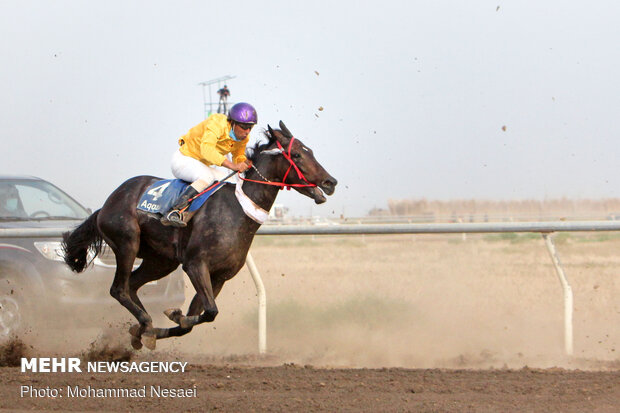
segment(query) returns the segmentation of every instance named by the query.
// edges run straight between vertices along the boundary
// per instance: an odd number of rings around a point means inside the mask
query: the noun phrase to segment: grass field
[[[275,357],[296,362],[335,366],[374,367],[383,366],[428,367],[548,366],[555,365],[584,367],[617,360],[620,347],[620,301],[616,298],[620,290],[620,235],[613,233],[562,233],[555,236],[557,250],[574,293],[574,328],[575,358],[564,357],[562,291],[543,240],[535,234],[468,235],[465,240],[461,235],[341,236],[257,237],[251,251],[265,283],[268,299],[268,349]],[[249,272],[245,269],[225,286],[218,299],[219,315],[216,322],[192,332],[192,336],[171,343],[176,349],[221,357],[255,353],[257,346],[257,302],[255,290]]]

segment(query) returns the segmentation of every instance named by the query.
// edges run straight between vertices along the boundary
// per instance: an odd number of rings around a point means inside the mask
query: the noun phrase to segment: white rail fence
[[[541,233],[551,258],[562,289],[564,304],[564,339],[565,351],[567,355],[573,355],[573,295],[571,287],[564,272],[552,239],[551,234],[557,232],[620,231],[620,221],[576,221],[570,222],[562,221],[550,222],[469,223],[392,224],[353,224],[320,226],[316,225],[266,225],[259,228],[258,235],[361,235],[384,234],[435,234],[498,233]],[[259,353],[264,354],[267,350],[266,315],[267,308],[266,293],[260,274],[251,254],[248,254],[246,262],[257,290],[259,310],[258,315],[258,345]],[[68,228],[52,228],[48,229],[0,229],[0,237],[14,238],[29,237],[45,238],[58,237]]]

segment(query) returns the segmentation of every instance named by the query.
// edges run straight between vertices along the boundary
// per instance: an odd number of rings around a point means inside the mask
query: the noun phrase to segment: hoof
[[[131,336],[139,339],[141,336],[141,327],[139,324],[135,324],[131,326],[128,331]]]
[[[132,335],[131,339],[131,343],[132,347],[136,350],[138,350],[142,349],[143,345],[140,339],[141,338],[136,337]]]
[[[155,350],[156,346],[156,336],[152,333],[146,333],[142,335],[141,339],[141,343],[150,350]]]
[[[182,312],[180,309],[176,308],[171,308],[166,310],[165,309],[164,313],[170,320],[178,324],[180,324],[180,320],[182,316]]]
[[[179,324],[181,328],[186,329],[190,329],[192,328],[194,324],[187,318],[189,317],[181,317],[181,318],[178,324]]]

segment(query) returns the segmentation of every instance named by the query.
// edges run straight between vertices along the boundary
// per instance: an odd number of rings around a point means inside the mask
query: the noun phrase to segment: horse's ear
[[[280,128],[285,136],[290,139],[290,138],[294,138],[293,137],[292,133],[291,133],[283,122],[283,121],[280,120],[279,124]]]
[[[289,138],[290,132],[284,125],[280,120],[280,126],[285,128],[282,130],[277,130],[277,132],[272,129],[270,125],[267,125],[269,134],[270,134],[272,138],[277,140],[280,144],[284,146],[288,145],[288,144],[290,140],[290,136]]]

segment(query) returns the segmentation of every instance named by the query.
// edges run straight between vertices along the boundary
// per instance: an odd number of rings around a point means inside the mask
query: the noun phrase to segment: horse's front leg
[[[180,327],[181,321],[184,317],[181,310],[177,308],[164,311],[164,314],[172,321],[180,325],[172,328],[155,328],[157,339],[161,339],[171,337],[177,337],[182,336],[190,332],[193,328],[193,326],[187,327]],[[202,312],[203,306],[198,294],[195,294],[190,304],[187,314],[187,316],[191,316],[198,315]]]
[[[203,314],[183,317],[180,321],[180,326],[184,328],[188,328],[205,321],[210,322],[214,320],[218,313],[218,310],[215,301],[215,294],[211,280],[211,276],[207,265],[204,259],[199,258],[188,261],[183,267],[191,282],[202,305]]]
[[[199,294],[195,294],[191,302],[186,316],[183,316],[180,309],[169,309],[164,312],[168,318],[178,324],[179,326],[171,328],[155,328],[157,339],[182,336],[190,332],[195,324],[190,325],[191,317],[200,315],[203,310],[203,305],[201,300]],[[224,280],[216,280],[212,285],[214,296],[216,299],[224,284]]]
[[[166,317],[177,324],[180,324],[180,320],[184,317],[181,308],[170,308],[166,310],[165,309],[164,313]],[[191,302],[188,310],[187,315],[194,315],[199,314],[202,310],[202,304],[198,295],[195,294]]]
[[[213,284],[206,263],[198,260],[193,260],[183,265],[183,267],[196,291],[196,295],[193,299],[187,316],[182,316],[179,310],[167,310],[165,313],[170,319],[178,324],[183,329],[191,329],[195,325],[205,322],[212,322],[219,312],[215,303],[215,298],[220,292],[224,282],[223,280],[217,280]],[[201,304],[199,312],[191,311],[193,306],[197,306],[196,302]]]

